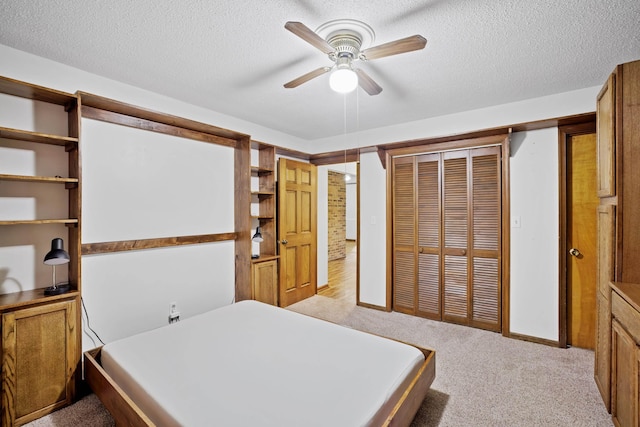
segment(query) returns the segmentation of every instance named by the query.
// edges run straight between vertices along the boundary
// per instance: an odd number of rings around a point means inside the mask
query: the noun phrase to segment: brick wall
[[[328,261],[339,259],[346,257],[346,247],[345,243],[346,235],[346,184],[344,178],[344,174],[332,171],[328,171]]]

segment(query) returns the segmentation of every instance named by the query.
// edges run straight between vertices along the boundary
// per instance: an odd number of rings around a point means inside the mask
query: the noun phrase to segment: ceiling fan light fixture
[[[358,84],[358,78],[356,73],[350,68],[337,68],[331,74],[329,80],[330,88],[336,92],[344,94],[351,92],[357,88]]]

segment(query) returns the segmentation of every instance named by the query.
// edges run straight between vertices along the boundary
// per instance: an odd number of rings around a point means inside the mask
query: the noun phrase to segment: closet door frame
[[[495,146],[501,146],[501,191],[502,203],[501,216],[502,220],[501,227],[501,302],[501,319],[500,319],[502,335],[510,337],[510,311],[509,307],[510,293],[510,170],[510,133],[501,132],[494,135],[485,136],[476,138],[465,138],[461,136],[458,140],[442,142],[433,142],[425,141],[425,145],[418,145],[386,150],[386,165],[391,166],[395,157],[399,157],[448,151]],[[386,310],[391,312],[393,293],[393,231],[392,227],[393,219],[393,179],[391,167],[387,167],[387,276],[386,291],[387,297]]]

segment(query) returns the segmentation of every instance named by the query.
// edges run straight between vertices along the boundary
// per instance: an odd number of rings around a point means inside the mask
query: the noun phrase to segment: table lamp
[[[68,253],[63,248],[63,240],[60,238],[54,238],[51,243],[51,250],[46,255],[44,259],[44,264],[53,266],[53,281],[52,286],[45,288],[44,293],[46,295],[57,295],[65,293],[70,290],[70,286],[68,283],[59,285],[56,284],[56,267],[57,265],[69,263],[70,259]]]

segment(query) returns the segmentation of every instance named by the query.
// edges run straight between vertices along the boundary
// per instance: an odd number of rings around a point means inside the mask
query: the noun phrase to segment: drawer
[[[636,310],[616,292],[612,292],[611,306],[612,312],[612,316],[618,320],[618,321],[633,338],[637,344],[640,344],[640,313]]]

